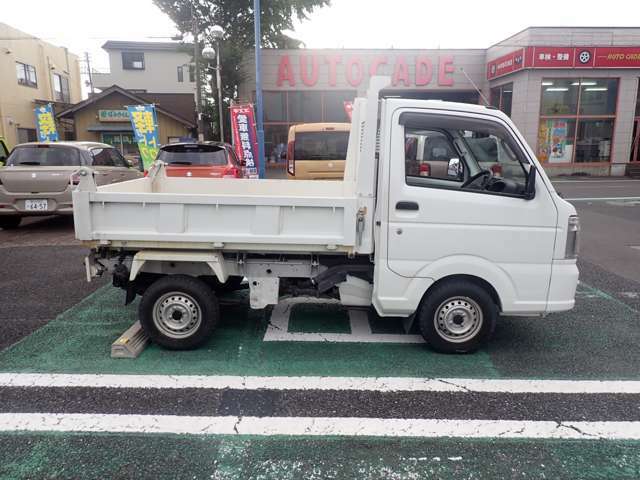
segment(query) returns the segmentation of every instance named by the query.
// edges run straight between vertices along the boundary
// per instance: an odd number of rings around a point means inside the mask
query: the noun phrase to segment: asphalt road
[[[110,360],[109,345],[135,318],[135,306],[121,307],[122,295],[101,282],[85,283],[82,261],[85,249],[73,239],[71,219],[30,219],[18,231],[0,231],[0,290],[3,294],[0,345],[0,431],[0,474],[0,478],[385,478],[621,478],[640,479],[640,442],[614,440],[607,433],[589,431],[595,424],[622,425],[628,431],[640,428],[640,392],[612,386],[610,391],[594,391],[590,380],[640,382],[640,248],[640,198],[640,180],[565,180],[555,182],[557,190],[575,203],[582,219],[581,285],[575,311],[535,320],[518,318],[501,319],[491,346],[471,356],[436,355],[419,345],[265,341],[268,324],[265,315],[231,303],[223,308],[224,322],[210,343],[194,352],[169,352],[151,345],[137,360]],[[289,330],[349,332],[349,316],[337,311],[318,312],[303,306],[290,312]],[[407,379],[445,378],[435,387],[397,386]],[[370,315],[372,332],[395,332],[390,323]],[[275,378],[261,387],[251,386],[251,378]],[[521,387],[515,380],[548,382],[535,387]],[[484,390],[474,387],[473,379],[490,382]],[[580,385],[585,391],[562,391],[569,385]],[[381,386],[375,378],[398,377]],[[394,425],[397,419],[411,419],[410,425]],[[188,384],[171,384],[187,375]],[[109,384],[128,378],[130,385]],[[71,433],[80,421],[83,433]],[[21,428],[2,428],[12,422]],[[356,422],[346,435],[349,420]],[[419,429],[413,438],[406,432]]]

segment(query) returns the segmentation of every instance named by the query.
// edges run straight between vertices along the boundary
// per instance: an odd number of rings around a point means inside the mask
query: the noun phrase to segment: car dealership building
[[[488,102],[510,115],[550,174],[624,175],[629,165],[640,165],[640,28],[569,28],[531,27],[487,49],[370,50],[366,49],[265,49],[262,56],[266,158],[277,163],[290,126],[297,123],[349,121],[345,105],[365,92],[371,75],[387,75],[392,79],[387,94],[429,99],[477,103]],[[249,54],[242,65],[245,81],[240,85],[239,98],[251,101],[255,96],[253,57]]]

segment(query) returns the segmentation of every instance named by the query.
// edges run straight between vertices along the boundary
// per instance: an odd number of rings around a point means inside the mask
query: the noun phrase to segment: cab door
[[[429,278],[436,280],[450,274],[471,274],[483,277],[499,278],[513,289],[517,305],[503,306],[512,310],[535,310],[538,303],[544,305],[549,285],[557,219],[555,206],[541,179],[537,182],[535,197],[528,199],[521,193],[503,193],[467,187],[464,183],[481,170],[464,139],[495,135],[507,142],[524,165],[519,180],[524,187],[531,167],[525,153],[505,123],[491,117],[439,111],[407,112],[396,110],[393,117],[390,160],[386,239],[388,269],[400,279]],[[429,175],[415,163],[417,157],[409,146],[417,135],[425,138],[422,144],[433,150],[420,152],[421,162],[430,162]]]

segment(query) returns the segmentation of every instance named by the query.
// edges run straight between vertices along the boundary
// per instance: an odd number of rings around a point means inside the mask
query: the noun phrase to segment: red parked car
[[[167,176],[172,177],[226,178],[243,178],[243,169],[238,160],[232,146],[225,143],[203,142],[193,142],[191,143],[175,143],[162,146],[159,151],[157,159],[167,164],[166,171]]]

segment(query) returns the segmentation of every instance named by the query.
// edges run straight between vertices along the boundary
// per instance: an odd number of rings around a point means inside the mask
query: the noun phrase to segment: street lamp
[[[214,25],[211,29],[210,33],[211,37],[216,43],[217,50],[216,61],[216,80],[218,100],[219,118],[220,141],[224,143],[224,123],[222,97],[221,72],[220,56],[221,52],[220,41],[224,34],[224,29],[218,25]],[[209,47],[212,50],[213,52],[213,48]],[[204,55],[204,49],[203,51],[203,57]]]

